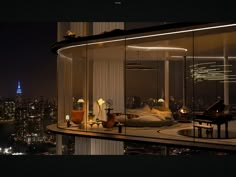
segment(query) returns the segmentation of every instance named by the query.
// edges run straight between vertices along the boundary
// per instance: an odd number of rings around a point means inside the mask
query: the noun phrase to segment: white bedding
[[[174,123],[174,120],[171,111],[167,110],[159,111],[161,110],[155,109],[156,108],[150,109],[147,105],[146,107],[139,109],[128,109],[126,114],[121,114],[116,116],[117,121],[118,121],[128,126],[159,126],[170,125]]]

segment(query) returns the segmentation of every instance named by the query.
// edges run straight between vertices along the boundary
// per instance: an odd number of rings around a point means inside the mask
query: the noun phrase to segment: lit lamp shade
[[[191,111],[188,107],[184,106],[183,106],[178,110],[179,116],[179,121],[182,122],[180,121],[185,122],[190,122],[191,120],[191,116],[190,118],[191,114]]]
[[[100,97],[97,101],[98,105],[101,106],[105,103],[105,102],[106,101],[101,98]]]
[[[68,115],[66,115],[65,119],[67,120],[65,121],[69,121],[70,120],[70,116]]]
[[[157,102],[162,103],[164,103],[164,99],[160,98],[160,100],[159,98]]]
[[[188,107],[184,106],[180,108],[179,111],[180,114],[187,114],[191,113],[191,111]]]
[[[161,98],[157,100],[158,105],[164,107],[164,104],[165,100]]]

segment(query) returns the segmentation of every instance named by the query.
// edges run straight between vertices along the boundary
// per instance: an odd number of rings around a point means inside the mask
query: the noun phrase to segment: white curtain
[[[108,55],[108,51],[104,51],[105,49],[98,51],[94,52],[93,71],[93,111],[97,117],[98,113],[98,104],[95,102],[100,98],[101,98],[105,100],[111,99],[113,104],[112,103],[112,108],[113,108],[112,112],[121,113],[125,112],[124,111],[124,50],[113,49],[109,50],[109,54]],[[104,116],[99,116],[99,119],[104,120],[106,120],[106,114],[103,108],[103,112],[102,115]]]
[[[62,55],[58,55],[57,64],[57,73],[58,73],[57,77],[58,97],[58,124],[64,123],[65,121],[65,117],[66,115],[70,115],[70,111],[72,106],[72,100],[71,102],[72,94],[72,79],[71,81],[72,75],[72,59],[68,57],[66,57]]]

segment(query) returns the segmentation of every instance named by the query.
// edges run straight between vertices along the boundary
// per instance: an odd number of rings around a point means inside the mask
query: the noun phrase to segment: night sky
[[[11,98],[15,96],[17,87],[17,81],[20,80],[23,93],[25,98],[42,96],[48,98],[56,98],[57,93],[56,82],[56,55],[50,51],[50,47],[57,39],[57,22],[46,22],[48,23],[36,22],[32,23],[26,22],[14,22],[8,23],[0,22],[1,45],[0,70],[0,98]],[[126,29],[131,29],[139,27],[144,27],[161,24],[158,22],[148,22],[144,23],[130,22],[126,24]]]
[[[39,23],[41,22],[33,23],[23,23],[19,22],[5,23],[1,22],[0,25],[1,42],[0,73],[0,96],[3,98],[8,98],[16,96],[17,81],[20,80],[24,97],[34,97],[39,96],[48,97],[56,97],[56,55],[50,51],[50,45],[57,41],[57,22],[47,23]]]

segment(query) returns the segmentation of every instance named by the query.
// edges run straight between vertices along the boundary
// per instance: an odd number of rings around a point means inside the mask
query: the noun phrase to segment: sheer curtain
[[[58,55],[57,64],[57,70],[58,76],[57,80],[58,96],[58,124],[64,123],[65,121],[65,115],[70,115],[72,104],[71,97],[72,99],[72,94],[71,89],[72,91],[72,79],[71,81],[72,75],[72,59],[68,57],[66,57],[62,55]]]
[[[105,100],[111,99],[112,101],[112,106],[113,110],[111,111],[118,113],[123,113],[124,111],[124,50],[121,50],[122,46],[121,48],[111,49],[102,49],[99,51],[94,51],[93,72],[93,110],[96,116],[98,115],[98,104],[95,102],[100,98],[101,98]],[[98,118],[102,120],[106,120],[106,113],[104,109],[102,109],[102,113],[100,114]]]

